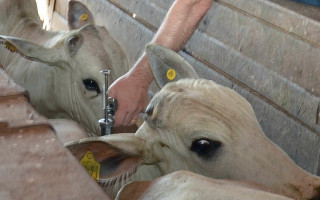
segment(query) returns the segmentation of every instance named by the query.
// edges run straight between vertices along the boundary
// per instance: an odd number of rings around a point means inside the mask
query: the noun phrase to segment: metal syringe
[[[109,135],[112,134],[112,129],[114,121],[115,114],[117,107],[117,101],[111,97],[107,97],[107,91],[109,86],[108,83],[108,75],[109,75],[111,71],[109,70],[102,70],[99,72],[105,76],[105,82],[103,86],[103,102],[104,118],[100,119],[99,122],[101,129],[101,136],[105,135]]]

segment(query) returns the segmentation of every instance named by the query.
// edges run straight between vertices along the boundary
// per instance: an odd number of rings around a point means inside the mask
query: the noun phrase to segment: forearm
[[[179,51],[183,46],[190,38],[201,20],[206,13],[210,8],[213,0],[176,0],[168,12],[168,13],[159,29],[152,42],[159,44],[175,51]]]
[[[136,63],[129,72],[129,76],[133,77],[134,79],[139,80],[139,83],[136,83],[141,87],[148,89],[149,86],[154,79],[152,71],[149,65],[148,57],[147,56],[145,51]]]
[[[212,4],[213,0],[176,0],[171,7],[166,16],[155,36],[151,42],[164,46],[175,51],[179,51],[183,46],[190,38],[201,20],[206,13],[210,8]],[[151,71],[146,54],[144,53],[136,63],[132,69],[130,73],[134,76],[139,77],[144,77],[145,85],[149,86],[154,78]]]

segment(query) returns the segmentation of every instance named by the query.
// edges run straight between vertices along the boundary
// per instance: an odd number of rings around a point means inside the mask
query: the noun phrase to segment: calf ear
[[[5,45],[7,49],[14,53],[17,53],[26,58],[30,60],[42,62],[51,65],[55,65],[53,64],[60,62],[58,61],[66,60],[65,55],[64,55],[62,50],[54,47],[48,48],[45,47],[20,38],[13,37],[0,35],[0,44]]]
[[[123,133],[121,134],[117,134],[100,137],[92,138],[87,138],[77,141],[68,143],[65,145],[80,162],[89,151],[93,156],[96,162],[100,164],[99,180],[102,181],[105,179],[113,178],[125,172],[135,168],[137,166],[142,162],[142,152],[141,148],[145,145],[143,145],[145,141],[137,137],[132,134]]]
[[[85,5],[80,2],[76,1],[69,1],[68,8],[68,25],[70,30],[77,29],[78,29],[86,25],[90,24],[94,25],[95,24],[93,15],[92,14]]]
[[[161,89],[165,84],[171,82],[176,81],[183,78],[199,78],[197,74],[191,65],[183,58],[177,53],[169,49],[156,44],[148,44],[146,47],[146,51],[152,71],[156,81]]]

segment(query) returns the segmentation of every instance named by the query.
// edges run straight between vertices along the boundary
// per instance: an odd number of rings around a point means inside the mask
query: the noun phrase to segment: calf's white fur
[[[103,114],[102,107],[102,88],[104,81],[104,77],[100,74],[100,70],[109,69],[111,70],[110,80],[113,81],[128,71],[128,65],[126,55],[117,42],[108,32],[104,27],[95,25],[94,20],[91,13],[82,3],[74,1],[69,1],[68,19],[69,31],[47,31],[42,29],[42,24],[38,15],[35,0],[0,0],[0,45],[0,64],[9,75],[13,78],[15,82],[23,86],[30,94],[30,100],[32,105],[39,113],[44,115],[48,118],[64,118],[71,119],[78,122],[85,130],[93,135],[100,135],[100,132],[98,120],[102,118]]]
[[[122,188],[117,195],[116,200],[128,200],[126,199],[135,200],[161,200],[165,199],[184,200],[242,200],[290,200],[290,198],[268,192],[256,184],[240,181],[220,180],[206,177],[187,171],[177,171],[164,176],[163,176],[152,181],[138,181],[129,183]]]
[[[219,85],[212,81],[203,79],[184,79],[176,82],[166,84],[152,99],[146,111],[145,121],[134,135],[128,134],[112,135],[105,137],[86,139],[67,144],[73,154],[80,160],[88,149],[96,156],[96,160],[102,164],[101,179],[110,196],[114,195],[112,190],[119,190],[121,186],[130,181],[137,181],[152,180],[158,177],[180,170],[186,170],[212,178],[251,181],[269,188],[271,192],[295,199],[320,199],[320,178],[305,171],[294,163],[287,154],[265,136],[257,120],[250,104],[242,97],[232,89]],[[146,48],[152,54],[156,54],[158,69],[169,63],[171,67],[182,66],[185,62],[179,55],[156,45],[152,45]],[[151,64],[155,60],[149,58]],[[162,52],[166,51],[165,57]]]

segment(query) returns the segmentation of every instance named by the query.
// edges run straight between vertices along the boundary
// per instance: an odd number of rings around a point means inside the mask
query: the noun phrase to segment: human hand
[[[149,101],[148,92],[149,87],[149,83],[145,82],[142,77],[136,77],[129,73],[127,73],[115,81],[110,87],[108,91],[108,95],[117,100],[118,106],[115,116],[114,126],[125,126],[132,125],[134,121],[138,119],[140,113],[144,111]]]

